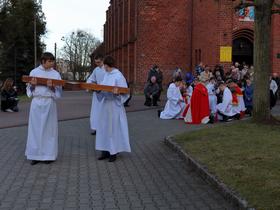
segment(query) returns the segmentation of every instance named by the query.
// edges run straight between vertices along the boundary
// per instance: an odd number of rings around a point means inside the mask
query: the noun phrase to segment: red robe
[[[241,102],[238,99],[238,97],[243,97],[243,93],[241,88],[235,83],[233,83],[229,86],[235,91],[232,94],[233,99],[232,100],[232,104],[235,106],[239,106],[237,105]],[[240,111],[240,119],[242,119],[245,115],[245,111]]]
[[[195,86],[191,99],[191,103],[189,107],[187,107],[184,113],[186,115],[185,119],[186,123],[195,124],[207,123],[209,120],[210,111],[209,102],[208,92],[206,87],[202,84],[200,83]],[[190,116],[191,114],[191,118]]]

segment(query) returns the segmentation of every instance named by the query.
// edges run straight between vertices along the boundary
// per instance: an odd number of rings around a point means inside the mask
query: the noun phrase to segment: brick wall
[[[200,61],[213,67],[219,63],[220,50],[220,46],[231,46],[234,38],[238,37],[238,32],[245,29],[251,31],[251,37],[253,37],[253,22],[242,22],[238,20],[238,17],[234,9],[236,3],[231,0],[166,0],[162,1],[154,0],[111,0],[107,13],[107,19],[104,25],[104,32],[105,53],[114,56],[117,61],[117,66],[122,71],[129,82],[137,86],[142,87],[146,80],[148,72],[153,64],[159,65],[164,75],[164,83],[166,84],[170,81],[172,73],[177,66],[185,70],[193,70],[195,65]],[[273,19],[272,60],[273,72],[279,72],[280,59],[276,57],[280,52],[280,16],[275,15]],[[231,63],[223,63],[227,70]]]
[[[206,1],[194,1],[193,19],[192,50],[192,70],[195,65],[201,61],[205,64],[209,65],[213,68],[216,64],[220,63],[220,46],[232,46],[233,38],[233,33],[243,29],[253,29],[253,22],[242,22],[238,20],[237,14],[234,9],[234,2],[230,0],[219,1],[215,0],[210,0]],[[221,63],[225,68],[226,72],[229,68],[231,63]]]
[[[193,0],[193,19],[192,42],[192,70],[201,60],[205,64],[212,66],[216,64],[218,56],[219,34],[219,1],[211,0],[209,1]]]
[[[137,18],[136,13],[136,6],[137,4],[135,0],[111,0],[110,5],[107,11],[106,17],[106,21],[104,25],[104,32],[105,54],[113,56],[116,60],[116,66],[119,68],[130,83],[134,83],[135,79],[135,68],[136,70],[135,62],[136,58],[134,49],[136,44],[136,22]]]
[[[157,64],[163,72],[164,82],[166,85],[170,81],[172,73],[177,66],[185,70],[190,68],[190,23],[191,13],[190,0],[167,0],[163,1],[153,0],[139,0],[138,9],[137,45],[137,82],[142,84],[146,81],[148,72],[153,64]]]

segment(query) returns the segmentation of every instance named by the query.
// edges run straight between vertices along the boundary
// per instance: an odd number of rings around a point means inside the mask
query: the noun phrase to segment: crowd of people
[[[236,61],[226,72],[222,65],[217,65],[212,69],[207,65],[200,64],[196,66],[194,74],[190,71],[184,75],[181,69],[177,68],[172,75],[172,80],[167,89],[167,101],[164,110],[160,110],[158,113],[161,119],[184,119],[186,123],[198,124],[203,123],[212,123],[218,121],[230,121],[234,119],[240,119],[247,115],[251,116],[253,107],[254,77],[254,68],[244,63],[240,64]],[[153,105],[157,105],[156,102],[158,99],[158,93],[162,90],[156,82],[157,80],[156,75],[152,75],[145,87],[145,92],[146,100],[145,105],[152,105],[148,102],[152,99]],[[280,80],[277,74],[275,72],[270,78],[270,108],[275,106],[279,93],[278,89]]]

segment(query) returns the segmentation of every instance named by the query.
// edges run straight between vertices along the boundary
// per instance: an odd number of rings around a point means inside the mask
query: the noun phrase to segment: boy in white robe
[[[212,77],[206,86],[206,87],[208,91],[209,102],[209,106],[211,111],[211,115],[214,116],[215,116],[216,112],[217,100],[216,92],[215,83],[216,82],[214,77]]]
[[[97,97],[100,102],[100,112],[98,115],[98,121],[96,133],[96,150],[102,151],[101,156],[97,159],[101,160],[109,158],[109,162],[115,161],[117,157],[117,153],[122,152],[131,152],[129,140],[128,127],[126,113],[123,103],[129,98],[129,94],[117,94],[117,89],[116,87],[113,93],[102,91],[99,93],[97,93]],[[104,67],[106,71],[103,81],[102,80],[101,85],[106,85],[119,87],[123,87],[127,88],[126,80],[120,71],[114,67],[115,60],[111,56],[107,56],[104,60]]]
[[[33,98],[31,104],[28,127],[28,134],[25,154],[28,160],[32,160],[31,165],[37,164],[38,162],[43,161],[46,163],[49,163],[56,160],[58,153],[58,124],[56,103],[56,99],[61,97],[62,88],[58,86],[53,86],[51,80],[49,80],[47,86],[37,85],[36,78],[30,82],[32,83],[27,85],[27,96]],[[55,60],[54,56],[50,53],[47,52],[42,55],[41,61],[41,65],[30,72],[30,76],[47,78],[60,80],[61,78],[59,73],[55,70],[53,68]]]
[[[222,117],[223,121],[228,121],[232,118],[237,114],[234,110],[232,106],[232,94],[228,87],[227,87],[225,83],[221,82],[219,85],[219,90],[223,92],[223,94],[222,103],[217,104],[216,108],[217,110],[219,120],[220,118],[221,120]]]
[[[185,103],[190,104],[191,100],[191,97],[193,93],[193,88],[191,84],[187,82],[186,85],[186,92],[187,102]]]
[[[183,118],[182,115],[181,115],[185,107],[185,103],[183,98],[181,94],[180,88],[182,85],[182,79],[179,77],[178,77],[174,79],[174,82],[169,85],[167,92],[167,101],[164,109],[160,114],[160,118],[163,119],[176,119]]]
[[[94,57],[94,61],[97,66],[87,80],[87,83],[91,83],[100,84],[103,80],[105,73],[105,71],[103,63],[103,56],[101,55],[97,55]],[[94,135],[96,134],[96,126],[98,122],[98,118],[97,114],[99,113],[100,105],[99,100],[98,102],[96,92],[93,92],[92,103],[90,115],[90,127],[92,131],[91,134]]]
[[[277,99],[277,94],[278,86],[275,80],[271,78],[273,77],[271,75],[270,78],[270,109],[271,109],[276,105]]]

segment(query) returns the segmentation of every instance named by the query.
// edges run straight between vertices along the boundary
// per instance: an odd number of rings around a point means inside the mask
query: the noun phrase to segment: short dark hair
[[[158,65],[154,64],[152,67],[152,69],[158,69],[159,68]]]
[[[174,80],[174,82],[179,82],[183,81],[182,77],[181,76],[177,76]]]
[[[220,81],[218,84],[218,87],[222,85],[225,86],[226,86],[225,82],[224,81]]]
[[[104,58],[105,57],[101,54],[97,54],[94,56],[94,60],[103,60]]]
[[[106,56],[104,59],[103,63],[105,64],[103,65],[108,65],[110,67],[114,67],[115,63],[115,61],[113,57],[111,56]]]
[[[44,52],[46,53],[43,53],[40,60],[41,62],[42,63],[48,60],[53,61],[55,61],[55,58],[53,54],[49,52]]]

